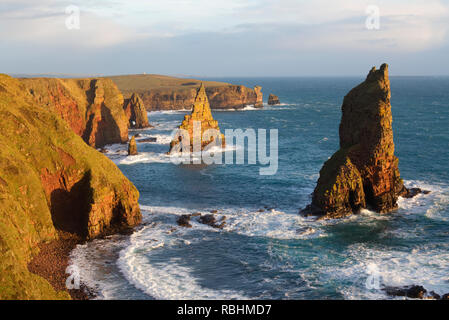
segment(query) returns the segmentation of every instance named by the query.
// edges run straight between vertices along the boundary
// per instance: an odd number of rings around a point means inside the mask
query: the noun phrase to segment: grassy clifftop
[[[28,262],[38,253],[38,243],[51,241],[58,238],[58,230],[88,239],[139,224],[141,216],[138,205],[138,191],[122,174],[114,164],[100,153],[86,145],[81,138],[72,131],[64,120],[36,100],[22,82],[5,75],[0,75],[0,144],[0,213],[0,299],[62,299],[70,297],[64,292],[56,292],[46,280],[30,272],[27,267]]]
[[[112,80],[122,92],[127,99],[134,93],[138,93],[141,97],[148,111],[149,110],[165,110],[190,109],[194,103],[197,91],[202,82],[206,88],[207,95],[212,109],[227,109],[242,108],[247,105],[251,105],[262,106],[262,94],[260,91],[261,87],[250,88],[240,85],[235,85],[223,82],[209,81],[203,81],[195,79],[190,79],[180,78],[158,75],[151,75],[142,74],[138,75],[134,75],[112,76],[107,78]]]

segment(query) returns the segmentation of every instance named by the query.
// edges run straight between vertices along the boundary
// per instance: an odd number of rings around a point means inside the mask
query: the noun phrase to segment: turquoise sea
[[[157,137],[157,143],[138,143],[140,155],[127,158],[125,145],[107,146],[108,155],[140,191],[143,223],[132,235],[117,235],[80,245],[72,252],[71,263],[80,269],[82,282],[95,291],[100,299],[390,299],[380,287],[417,284],[441,294],[449,293],[449,77],[391,77],[394,136],[401,175],[409,187],[415,186],[432,191],[427,195],[399,200],[400,209],[391,215],[382,215],[366,210],[347,219],[324,221],[299,216],[297,212],[308,204],[322,165],[338,148],[338,130],[341,114],[341,104],[346,93],[364,78],[258,78],[214,79],[248,86],[261,85],[266,99],[271,92],[280,97],[282,105],[260,109],[248,107],[241,111],[212,111],[221,129],[279,129],[279,164],[277,174],[270,176],[259,176],[260,164],[195,166],[178,166],[171,163],[167,154],[172,130],[180,124],[187,111],[153,112],[148,114],[155,129],[134,131],[130,135],[140,133],[142,138]],[[206,213],[218,209],[217,217],[226,216],[226,226],[222,231],[199,223],[193,218],[191,229],[178,227],[176,221],[180,215],[197,212]],[[227,152],[236,152],[231,148]]]

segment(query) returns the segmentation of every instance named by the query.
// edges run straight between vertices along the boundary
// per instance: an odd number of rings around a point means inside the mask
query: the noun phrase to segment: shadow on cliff
[[[87,235],[87,231],[89,214],[93,200],[93,191],[91,185],[91,172],[90,170],[84,174],[83,178],[72,187],[70,191],[60,188],[54,190],[51,194],[51,214],[53,223],[56,229],[62,231],[78,235],[84,239]]]
[[[122,142],[120,129],[110,109],[105,105],[104,101],[99,105],[95,103],[97,88],[96,84],[97,80],[91,82],[90,88],[86,93],[88,101],[90,106],[87,111],[88,115],[88,119],[86,125],[86,129],[82,137],[86,143],[97,148],[102,147],[107,144]]]

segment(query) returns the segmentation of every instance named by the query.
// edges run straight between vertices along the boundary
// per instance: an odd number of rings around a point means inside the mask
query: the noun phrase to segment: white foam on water
[[[191,245],[193,240],[182,239],[186,233],[192,232],[192,229],[178,228],[173,231],[176,221],[175,217],[184,214],[189,213],[189,210],[173,207],[159,207],[141,206],[142,210],[149,214],[167,214],[176,216],[166,223],[161,223],[142,228],[140,231],[134,233],[130,239],[130,245],[121,251],[118,261],[118,266],[129,282],[133,284],[136,288],[157,299],[165,299],[169,300],[180,299],[192,300],[207,299],[247,299],[244,295],[239,292],[228,290],[215,290],[203,287],[193,275],[194,270],[178,263],[178,259],[174,258],[164,263],[157,263],[153,265],[151,262],[151,252],[154,250],[162,250],[166,247]],[[201,228],[206,229],[211,227],[197,223],[193,218],[191,222],[193,229]]]
[[[328,267],[323,273],[327,279],[335,280],[342,283],[347,282],[352,285],[342,286],[341,291],[346,299],[393,299],[380,289],[385,286],[400,287],[410,285],[422,285],[429,291],[435,291],[436,293],[443,294],[449,292],[449,255],[448,246],[444,249],[437,249],[429,247],[422,247],[406,251],[373,249],[364,244],[352,245],[347,251],[348,261],[355,261],[355,263],[350,262],[345,266],[337,266]],[[370,276],[378,276],[380,287],[378,288],[366,286],[366,282]]]
[[[115,294],[119,289],[125,287],[127,283],[126,279],[122,278],[116,271],[111,270],[112,266],[110,263],[118,258],[118,251],[127,246],[128,240],[119,236],[114,236],[104,239],[97,239],[85,244],[79,245],[71,252],[69,259],[69,264],[79,270],[80,282],[96,294],[95,299],[114,299],[121,298]],[[105,254],[111,255],[110,259],[98,259]]]
[[[181,109],[177,110],[166,110],[150,111],[148,112],[148,116],[150,117],[154,115],[169,114],[173,114],[182,113],[191,112],[191,109]]]
[[[448,212],[449,204],[449,188],[447,185],[439,184],[430,184],[424,181],[409,180],[404,182],[407,188],[418,188],[432,192],[429,194],[420,194],[411,199],[399,198],[398,203],[399,207],[404,210],[404,214],[425,214],[426,217],[431,219],[443,221],[449,221],[449,216]]]

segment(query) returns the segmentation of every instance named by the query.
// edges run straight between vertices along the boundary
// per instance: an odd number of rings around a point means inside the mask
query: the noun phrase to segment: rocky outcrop
[[[74,132],[83,138],[86,143],[95,148],[100,148],[107,144],[120,143],[124,143],[128,141],[128,119],[123,109],[124,103],[123,96],[116,86],[111,80],[103,78],[97,79],[67,79],[35,78],[21,80],[27,90],[34,98],[37,103],[45,106],[60,116],[67,122]]]
[[[417,285],[408,285],[410,286],[396,287],[385,287],[381,289],[389,295],[395,297],[401,297],[415,299],[422,299],[443,300],[449,300],[449,294],[444,294],[443,296],[433,291],[427,291],[423,286]]]
[[[133,129],[141,129],[151,127],[150,123],[149,125],[148,115],[143,102],[139,95],[134,92],[130,98],[125,100],[125,105],[124,107],[125,113],[128,119],[129,127]]]
[[[255,86],[254,89],[254,91],[256,95],[256,100],[254,104],[255,107],[258,108],[262,108],[263,106],[263,98],[262,87],[260,86]]]
[[[361,208],[368,207],[380,213],[386,213],[396,209],[398,196],[406,190],[400,177],[398,166],[398,160],[394,154],[394,148],[390,99],[390,84],[388,74],[388,67],[385,63],[379,70],[372,69],[364,82],[349,92],[344,99],[342,107],[342,117],[340,127],[340,150],[331,157],[324,165],[320,172],[320,176],[313,195],[312,204],[302,211],[306,214],[319,215],[328,218],[339,218],[355,213]]]
[[[280,103],[279,97],[273,94],[270,94],[268,100],[268,105],[279,105]]]
[[[170,143],[170,149],[169,153],[180,147],[180,143],[188,145],[189,143],[191,151],[194,151],[195,138],[202,151],[209,144],[214,142],[219,145],[221,139],[221,145],[224,145],[225,141],[224,136],[220,131],[217,121],[213,119],[208,99],[204,85],[202,83],[199,89],[198,89],[195,101],[192,107],[192,113],[185,116],[183,121],[179,128],[188,133],[190,141],[183,141],[181,135]],[[203,135],[206,131],[211,129],[216,131],[217,135],[212,136],[211,139],[203,140]],[[195,131],[195,124],[200,124],[200,130]]]
[[[135,226],[140,222],[141,216],[138,203],[139,193],[133,185],[108,158],[84,143],[82,139],[73,132],[67,119],[64,122],[55,110],[50,110],[48,102],[54,107],[58,104],[51,101],[53,96],[45,95],[46,100],[40,103],[36,101],[36,94],[30,93],[29,83],[0,74],[0,144],[0,231],[0,299],[69,299],[68,293],[57,291],[43,278],[29,271],[27,264],[39,251],[38,244],[58,239],[61,233],[84,239],[91,239]],[[77,101],[71,95],[67,94],[52,101]],[[61,82],[55,81],[53,88],[64,91]],[[75,108],[75,104],[69,104],[71,108]],[[110,101],[106,98],[106,105]]]
[[[133,136],[130,141],[128,147],[128,155],[136,155],[138,154],[136,141],[135,136]]]

